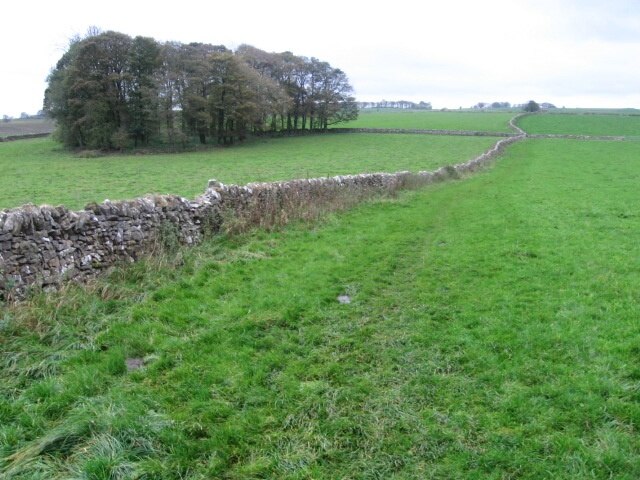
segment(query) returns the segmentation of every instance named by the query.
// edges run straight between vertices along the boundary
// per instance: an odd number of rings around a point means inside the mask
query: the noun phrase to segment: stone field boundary
[[[399,190],[440,182],[474,172],[491,162],[508,145],[523,139],[525,134],[500,139],[493,147],[475,158],[461,164],[444,166],[434,171],[383,173],[375,173],[263,183],[252,183],[244,186],[224,185],[212,179],[203,195],[191,200],[175,195],[152,195],[127,201],[90,204],[80,211],[73,211],[63,207],[26,205],[0,211],[0,298],[7,300],[22,298],[32,289],[52,290],[69,281],[85,282],[112,266],[125,262],[132,262],[155,251],[168,235],[174,236],[176,241],[187,245],[199,243],[205,235],[229,230],[241,222],[256,226],[280,223],[296,218],[305,218],[309,208],[336,209],[376,195],[391,194]]]

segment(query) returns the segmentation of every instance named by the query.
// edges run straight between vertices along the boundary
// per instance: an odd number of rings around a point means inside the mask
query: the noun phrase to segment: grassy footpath
[[[6,478],[165,478],[169,479],[324,478],[638,478],[640,474],[640,324],[640,217],[637,213],[638,143],[530,140],[514,145],[491,171],[463,180],[364,205],[315,227],[295,226],[276,233],[259,232],[231,239],[217,239],[181,254],[164,266],[140,263],[118,273],[88,294],[77,290],[2,312],[0,327],[0,470]],[[127,373],[126,358],[144,358],[145,367]],[[342,293],[353,301],[344,305],[335,300]]]
[[[336,127],[361,128],[435,129],[448,130],[460,130],[494,132],[511,132],[508,123],[515,113],[505,112],[492,113],[484,112],[450,112],[428,111],[377,110],[371,111],[360,111],[358,119],[354,121],[336,125]]]
[[[359,135],[328,135],[262,140],[258,140],[234,147],[187,153],[146,155],[117,155],[98,158],[80,158],[65,150],[50,139],[0,143],[0,208],[14,207],[29,202],[37,204],[63,204],[71,208],[80,208],[90,201],[129,199],[149,193],[173,193],[191,198],[202,193],[209,178],[216,178],[222,182],[243,184],[248,182],[278,180],[381,171],[390,172],[402,170],[432,170],[449,163],[459,163],[471,159],[494,144],[497,139],[487,138],[430,137],[411,135]]]
[[[608,136],[629,136],[640,140],[640,115],[631,116],[627,115],[608,115],[586,114],[567,115],[551,114],[540,114],[526,116],[518,120],[518,125],[530,134],[556,134],[579,135]]]

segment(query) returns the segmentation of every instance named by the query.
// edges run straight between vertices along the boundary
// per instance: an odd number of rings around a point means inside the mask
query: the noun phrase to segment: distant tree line
[[[473,109],[478,110],[507,109],[513,108],[516,109],[522,109],[528,112],[535,112],[541,110],[545,110],[554,109],[557,107],[549,102],[544,102],[539,104],[531,99],[529,102],[522,104],[513,104],[513,105],[508,102],[494,102],[490,103],[484,102],[479,102],[472,107]]]
[[[317,59],[297,56],[289,52],[269,53],[248,45],[241,46],[234,52],[223,46],[198,43],[183,44],[176,42],[160,43],[150,37],[134,37],[111,31],[105,33],[92,32],[87,37],[73,41],[49,76],[44,103],[44,111],[57,122],[57,136],[66,146],[103,149],[116,149],[160,143],[184,145],[195,139],[201,143],[231,144],[251,133],[316,129],[326,129],[331,124],[357,118],[357,108],[347,76],[343,71]]]
[[[485,102],[479,102],[473,106],[473,109],[479,109],[483,110],[488,109],[506,109],[511,108],[511,106],[510,102],[500,102],[496,101],[491,103]]]
[[[415,102],[402,100],[398,101],[391,101],[384,100],[377,102],[357,102],[358,109],[377,109],[381,108],[404,109],[432,110],[432,106],[430,102],[421,101],[417,103]]]

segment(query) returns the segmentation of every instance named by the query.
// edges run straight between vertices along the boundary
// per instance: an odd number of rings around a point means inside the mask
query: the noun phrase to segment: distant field
[[[47,119],[15,119],[8,122],[0,121],[0,138],[9,136],[33,134],[50,133],[54,130],[54,122]]]
[[[191,197],[203,193],[208,178],[215,178],[225,183],[243,184],[254,181],[267,181],[381,171],[416,170],[429,170],[445,164],[461,162],[474,157],[495,143],[496,138],[358,134],[354,135],[329,135],[261,140],[229,148],[189,153],[152,155],[116,155],[91,159],[79,158],[49,139],[45,139],[0,143],[0,208],[14,207],[28,202],[38,204],[63,204],[71,208],[79,208],[92,201],[125,199],[150,193],[171,193]]]
[[[337,125],[335,127],[362,128],[383,128],[416,129],[459,130],[493,132],[510,132],[509,121],[515,114],[504,112],[493,113],[489,112],[457,112],[386,110],[361,111],[357,120]]]
[[[539,114],[524,117],[517,122],[527,133],[536,134],[559,134],[582,135],[627,136],[640,136],[640,116],[618,115],[579,114],[571,115],[545,114]]]
[[[634,115],[640,115],[640,109],[632,108],[559,108],[555,109],[550,109],[547,113],[556,114],[565,114],[569,113],[588,114],[599,114]]]

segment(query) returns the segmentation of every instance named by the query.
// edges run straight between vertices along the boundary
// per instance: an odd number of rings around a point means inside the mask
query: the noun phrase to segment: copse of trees
[[[325,129],[332,124],[357,118],[357,106],[351,94],[353,90],[345,73],[318,59],[296,56],[290,52],[269,53],[248,45],[241,46],[234,52],[223,46],[198,43],[184,44],[176,42],[160,43],[149,37],[134,37],[112,31],[101,33],[94,31],[86,37],[72,42],[49,76],[44,103],[45,113],[56,121],[58,138],[67,146],[102,149],[116,149],[160,143],[183,146],[195,138],[201,143],[230,144],[253,133],[318,129]]]

